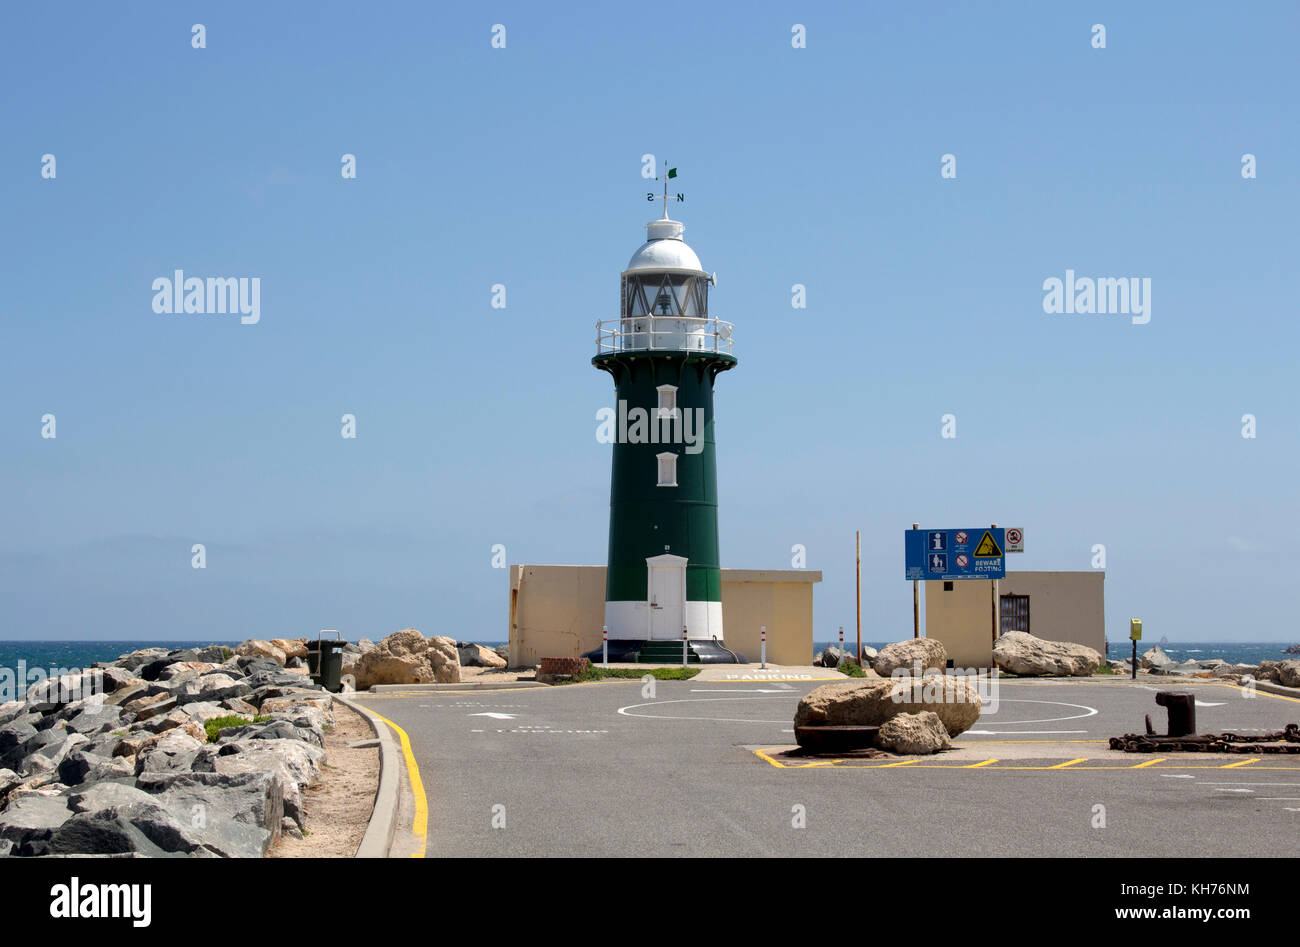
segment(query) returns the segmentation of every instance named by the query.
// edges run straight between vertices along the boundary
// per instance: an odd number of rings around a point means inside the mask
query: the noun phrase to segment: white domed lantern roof
[[[685,224],[665,217],[646,224],[647,240],[631,257],[623,275],[635,272],[648,271],[705,276],[710,275],[703,269],[697,254],[681,239]]]

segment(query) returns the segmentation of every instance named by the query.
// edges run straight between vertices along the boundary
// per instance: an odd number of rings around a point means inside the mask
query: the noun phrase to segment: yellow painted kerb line
[[[423,858],[427,844],[428,810],[427,799],[408,735],[401,727],[374,711],[369,711],[391,728],[398,735],[414,797],[414,815],[412,831],[419,841],[419,850],[410,856],[414,858]]]

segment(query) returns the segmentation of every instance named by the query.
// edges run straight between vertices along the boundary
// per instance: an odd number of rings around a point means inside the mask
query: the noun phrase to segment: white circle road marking
[[[714,722],[736,722],[762,724],[785,724],[790,720],[758,720],[750,718],[731,718],[676,716],[668,716],[656,714],[639,714],[630,712],[639,708],[679,703],[749,700],[791,700],[797,698],[797,693],[785,696],[769,697],[745,697],[699,698],[664,700],[631,705],[619,708],[617,712],[622,715],[647,719],[676,720],[692,720]]]
[[[1097,715],[1098,709],[1083,705],[1057,701],[1048,701],[1002,698],[998,703],[1029,703],[1048,704],[1079,709],[1085,711],[1084,713],[1061,717],[1024,720],[1007,720],[1006,723],[1020,725],[1038,723],[1062,722]],[[995,712],[990,716],[996,716]]]
[[[654,701],[620,707],[617,712],[621,715],[646,719],[711,721],[716,722],[737,722],[762,724],[785,723],[789,721],[760,720],[749,718],[729,718],[686,716],[673,716],[658,714],[631,713],[640,708],[679,703],[748,700],[789,700],[797,696],[792,694],[788,696],[772,697],[742,697],[678,699]],[[1019,725],[1041,723],[1059,722],[1097,715],[1098,710],[1089,706],[1056,701],[1047,701],[1023,699],[1002,699],[1003,703],[1025,703],[1050,704],[1078,709],[1084,713],[1060,717],[1025,720],[1009,720],[1005,722]],[[984,733],[995,733],[998,731],[980,731]]]

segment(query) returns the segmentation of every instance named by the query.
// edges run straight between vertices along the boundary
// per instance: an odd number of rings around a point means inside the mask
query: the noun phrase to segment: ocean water
[[[1284,654],[1285,649],[1294,642],[1170,642],[1160,646],[1170,657],[1178,661],[1220,659],[1230,663],[1257,665],[1262,660],[1283,660],[1287,658],[1300,656]],[[1132,652],[1130,640],[1108,642],[1110,659],[1121,659],[1130,657]],[[1156,640],[1144,640],[1138,643],[1138,656],[1160,642]],[[839,642],[817,642],[814,646],[814,655],[831,645]],[[889,642],[864,642],[864,646],[868,645],[878,650]],[[846,648],[851,652],[856,645],[856,641],[846,640]]]
[[[21,660],[28,669],[42,668],[47,674],[51,668],[88,668],[92,663],[112,661],[132,651],[153,647],[164,647],[172,650],[203,647],[209,645],[225,645],[232,648],[241,640],[231,641],[122,640],[118,641],[34,641],[0,640],[0,669],[7,668],[16,672]],[[506,642],[479,641],[485,646],[495,647]]]

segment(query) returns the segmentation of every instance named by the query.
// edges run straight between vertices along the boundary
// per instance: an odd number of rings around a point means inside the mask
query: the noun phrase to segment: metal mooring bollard
[[[1168,714],[1168,737],[1178,737],[1196,734],[1195,704],[1194,695],[1186,692],[1173,692],[1163,691],[1156,694],[1155,698],[1157,705],[1166,707]]]

